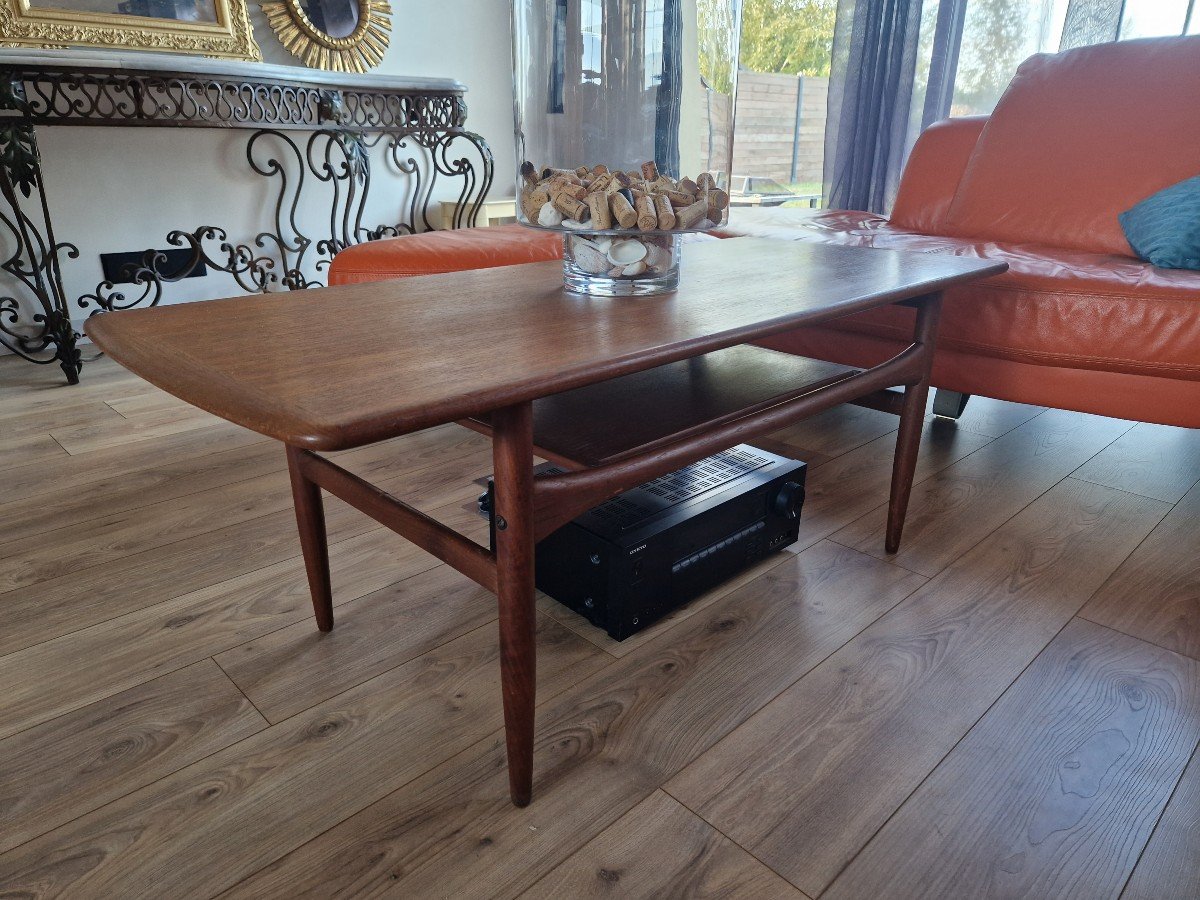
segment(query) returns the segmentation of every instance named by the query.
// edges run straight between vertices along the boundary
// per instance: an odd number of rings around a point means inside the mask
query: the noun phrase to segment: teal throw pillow
[[[1200,270],[1200,176],[1187,179],[1158,192],[1118,216],[1119,222],[1130,245],[1139,257],[1161,268]]]

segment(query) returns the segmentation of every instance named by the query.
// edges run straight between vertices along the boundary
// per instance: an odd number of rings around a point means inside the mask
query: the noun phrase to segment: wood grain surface
[[[314,449],[334,449],[363,444],[742,343],[800,326],[909,298],[1003,271],[1005,264],[954,256],[745,239],[688,245],[677,292],[639,299],[582,297],[564,291],[560,264],[548,262],[322,289],[303,305],[284,295],[264,295],[119,312],[89,320],[88,333],[108,354],[151,382],[201,408],[269,436]],[[357,331],[353,353],[342,346],[342,321],[370,323]]]
[[[0,851],[7,850],[205,757],[264,728],[268,724],[212,661],[205,660],[139,685],[83,709],[50,720],[0,742],[0,807],[5,813],[0,832]]]
[[[1130,491],[1173,503],[1179,501],[1200,479],[1200,430],[1152,424],[1139,423],[1075,471],[1074,477]]]
[[[1112,897],[1120,892],[1200,737],[1200,663],[1086,622],[1069,623],[981,721],[891,819],[823,897],[838,900],[872,897],[959,900],[966,884],[978,886],[978,894],[996,897]]]
[[[1200,831],[1200,749],[1193,756],[1121,895],[1122,900],[1162,900],[1166,898],[1200,898],[1200,842],[1196,838]]]
[[[550,900],[621,897],[630,900],[676,900],[717,897],[733,900],[758,900],[769,897],[778,900],[807,900],[804,895],[663,792],[658,790],[549,873],[521,896],[522,900]]]
[[[0,882],[8,892],[85,896],[130,897],[152,891],[162,897],[212,896],[292,849],[313,838],[357,810],[495,730],[501,720],[496,688],[497,653],[494,627],[484,626],[280,724],[273,726],[0,857]],[[552,621],[543,619],[540,676],[543,696],[552,697],[575,679],[600,652]]]
[[[705,428],[724,423],[850,376],[859,370],[757,347],[742,345],[547,397],[534,402],[534,444],[547,456],[585,466],[598,466],[650,450],[663,443],[683,439]],[[491,413],[477,418],[482,425],[490,427]]]
[[[1167,509],[1161,502],[1080,482],[1062,482],[762,710],[752,720],[668,783],[667,791],[811,896],[819,895],[921,781],[1075,613],[1109,574],[1102,560],[1120,560],[1152,529]]]
[[[1200,537],[1200,485],[1196,485],[1172,509],[1149,537],[1126,559],[1081,613],[1082,617],[1200,660]]]
[[[357,896],[462,896],[478,891],[482,882],[490,896],[510,896],[531,885],[564,857],[624,815],[670,775],[743,721],[748,715],[922,583],[922,578],[836,545],[824,544],[790,558],[673,629],[672,640],[643,646],[539,709],[535,762],[535,803],[526,809],[515,809],[509,800],[502,736],[498,734],[371,806],[236,888],[232,897],[282,897],[290,894],[321,897],[340,891]]]
[[[188,407],[102,358],[76,387],[12,358],[0,358],[0,432],[18,441],[0,480],[0,569],[34,576],[0,597],[0,895],[94,897],[455,896],[794,896],[825,884],[811,872],[829,866],[828,896],[1117,896],[1143,900],[1200,896],[1200,761],[1194,743],[1199,588],[1192,549],[1200,520],[1187,432],[1136,425],[1039,496],[1021,478],[1018,448],[1044,486],[1066,466],[1043,461],[1064,446],[1075,459],[1113,434],[1111,422],[1080,416],[1072,439],[1061,414],[974,397],[960,422],[927,422],[916,478],[987,489],[943,507],[948,526],[977,533],[976,509],[992,529],[972,549],[947,558],[931,535],[921,540],[944,565],[931,580],[824,538],[878,508],[888,485],[896,418],[869,409],[836,408],[763,440],[811,463],[798,553],[780,553],[626,642],[614,642],[544,595],[538,598],[541,646],[535,803],[523,811],[510,806],[500,719],[494,600],[343,503],[326,496],[339,629],[320,636],[313,627],[291,509],[242,513],[285,468],[278,445],[223,420],[165,437],[93,432],[74,454],[38,455],[53,431],[176,414]],[[451,527],[485,543],[488,532],[473,503],[493,465],[484,438],[451,425],[335,455],[339,464],[381,483]],[[711,810],[665,792],[708,765],[715,797]],[[977,452],[1016,430],[989,472]],[[778,777],[779,788],[759,797],[742,785]],[[744,838],[757,820],[768,834],[757,844]]]
[[[1052,409],[993,441],[948,470],[939,472],[915,485],[905,528],[905,542],[898,553],[887,557],[899,565],[932,577],[1001,524],[1124,433],[1131,425],[1122,421]],[[883,541],[887,508],[883,505],[832,535],[832,539],[873,555],[884,556]]]

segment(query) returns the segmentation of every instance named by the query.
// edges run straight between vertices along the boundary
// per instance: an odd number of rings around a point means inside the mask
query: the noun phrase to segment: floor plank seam
[[[1138,868],[1146,851],[1150,846],[1157,831],[1189,769],[1200,757],[1200,742],[1198,742],[1187,762],[1181,767],[1179,775],[1149,833],[1147,840],[1140,849],[1137,856],[1117,894],[1118,900],[1122,900],[1130,882]]]
[[[262,566],[258,566],[222,579],[204,587],[187,590],[180,594],[171,596],[134,609],[127,610],[119,614],[106,619],[101,619],[83,626],[77,629],[59,634],[42,641],[38,641],[21,648],[0,654],[0,661],[8,656],[70,636],[127,616],[143,612],[166,603],[173,602],[198,591],[216,589],[221,585],[247,576],[267,568],[301,558],[301,554],[298,552],[293,555]],[[156,550],[173,546],[177,543],[182,543],[188,539],[180,539],[182,540],[165,545],[161,548],[152,548]],[[348,540],[360,537],[375,529],[368,530],[347,538]],[[0,592],[0,601],[9,592]],[[78,574],[74,572],[62,577]],[[39,584],[45,582],[36,582],[33,584]],[[22,588],[15,588],[11,590],[19,590]],[[354,601],[343,601],[348,603]],[[49,581],[54,579],[45,579]],[[381,528],[377,530],[385,530]]]
[[[831,888],[853,863],[920,790],[924,785],[988,714],[1013,688],[1023,675],[1068,626],[1075,616],[1067,617],[1063,624],[1026,663],[1005,688],[992,701],[926,773],[895,807],[851,857],[840,867],[837,873],[813,900],[817,900]],[[1076,609],[1076,615],[1091,598],[1090,596]]]
[[[1163,515],[1152,529],[1143,536],[1131,550],[1110,573],[1092,595],[1088,599],[1088,604],[1094,598],[1102,593],[1109,583],[1118,576],[1118,572],[1125,562],[1132,558],[1138,551],[1154,534],[1175,507],[1171,506]],[[1095,624],[1102,624],[1082,615],[1082,611],[1087,608],[1087,602],[1074,614],[1077,616]],[[1106,625],[1110,630],[1119,631]],[[1166,501],[1152,501],[1155,502],[1163,503]],[[1143,638],[1137,638],[1140,640],[1146,640]],[[1143,495],[1134,495],[1140,497]],[[1100,487],[1108,487],[1103,485]],[[1128,494],[1130,492],[1123,492]]]
[[[165,502],[173,502],[206,493],[217,487],[227,487],[264,477],[260,474],[243,477],[236,477],[229,481],[207,486],[194,491],[168,498],[122,509],[121,512],[131,512]],[[50,535],[61,528],[73,526],[104,517],[103,514],[87,519],[76,519],[61,526],[38,532],[33,530],[21,536]],[[35,494],[0,504],[0,512],[3,508],[21,504],[37,505],[37,501],[45,494]],[[227,448],[191,458],[198,460],[219,456],[226,453],[236,453],[258,445],[253,444],[240,447]],[[282,461],[277,472],[281,475],[286,475],[286,466]],[[82,488],[97,482],[88,482],[77,486]],[[19,539],[15,538],[1,541],[0,545]],[[140,471],[155,471],[154,465]],[[101,478],[97,481],[104,481],[110,479]]]
[[[1131,420],[1117,420],[1123,422],[1126,427],[1111,440],[1107,442],[1095,452],[1089,456],[1067,474],[1070,478],[1076,471],[1085,466],[1093,459],[1118,440],[1130,432],[1138,423]]]
[[[265,727],[269,727],[273,724],[252,699],[234,680],[227,670],[226,671],[216,658],[216,654],[208,657],[217,667],[221,673],[232,686],[250,705],[262,719]]]
[[[281,463],[277,472],[265,474],[252,475],[242,478],[235,478],[227,482],[223,482],[173,497],[147,503],[142,505],[127,507],[120,510],[119,515],[151,507],[163,503],[174,503],[190,497],[195,497],[209,492],[215,488],[229,488],[262,478],[273,476],[284,477],[288,474],[281,455]],[[30,537],[39,536],[50,536],[61,529],[75,527],[104,518],[112,513],[105,513],[89,518],[72,520],[60,526],[43,531],[30,531],[19,536],[0,541],[0,550],[7,544]],[[401,470],[387,480],[415,475],[427,469],[435,467],[460,458],[456,456],[440,457],[435,461],[417,468]],[[0,511],[10,504],[28,504],[36,505],[36,500],[40,495],[32,495],[0,505]],[[219,455],[223,453],[230,453],[245,449],[245,447],[237,447],[206,454],[196,459],[201,459]],[[198,532],[193,538],[211,532]],[[177,541],[160,546],[166,547],[179,542]],[[146,471],[154,471],[153,465]],[[220,530],[219,526],[211,530]],[[267,513],[263,515],[271,515],[275,513]],[[87,485],[79,485],[84,488]],[[101,477],[100,481],[106,480]],[[246,446],[257,446],[255,444]]]
[[[220,753],[225,752],[229,748],[254,737],[259,733],[271,727],[271,723],[254,707],[256,712],[262,720],[262,725],[254,732],[238,740],[191,760],[185,764],[145,783],[137,786],[91,809],[84,811],[68,820],[59,823],[45,831],[31,836],[19,843],[5,849],[0,855],[1,860],[32,841],[37,840],[57,830],[68,827],[74,822],[84,817],[95,813],[114,803],[119,802],[129,795],[144,790],[165,779],[173,776],[180,771],[203,762]],[[197,660],[180,668],[153,677],[116,693],[122,693],[126,690],[131,690],[151,683],[162,678],[168,677],[183,669],[204,661]],[[29,727],[34,729],[64,716],[70,715],[94,704],[85,705],[52,717]],[[23,729],[0,739],[0,745],[9,740],[30,729]],[[101,703],[111,698],[114,694],[93,702]],[[218,669],[228,678],[227,674],[218,665]],[[239,694],[246,695],[238,689]]]
[[[461,758],[471,759],[473,754],[480,752],[486,752],[488,748],[504,744],[504,728],[501,726],[428,768],[422,770],[406,781],[380,797],[376,798],[324,829],[257,869],[222,890],[220,894],[227,894],[239,885],[251,879],[280,860],[310,844],[341,825],[345,821],[356,816],[395,793],[402,791],[409,785],[423,777],[433,770],[444,766],[449,767],[457,760]],[[549,702],[558,698],[586,678],[595,677],[617,663],[619,659],[613,658],[597,669],[579,677],[576,681],[566,683],[558,690],[546,696],[538,695],[535,708],[541,708]],[[496,620],[494,619],[466,632],[463,636],[479,630],[483,628],[494,627]],[[294,714],[269,727],[275,727],[300,715],[308,710],[304,710]],[[563,857],[554,864],[556,866],[589,842],[585,841],[567,855]],[[387,673],[381,673],[372,677],[380,677]],[[228,746],[232,747],[237,746],[240,741]],[[536,881],[525,887],[526,891]],[[321,703],[335,699],[331,697]],[[242,739],[250,740],[252,736]],[[538,880],[545,876],[539,876]]]
[[[103,702],[121,693],[144,685],[203,661],[204,657],[190,659],[181,664],[170,663],[175,667],[165,670],[156,670],[143,680],[128,685],[103,696],[77,706],[62,710],[46,718],[31,723],[0,738],[0,742],[6,741],[18,735],[89,707],[95,704]]]
[[[531,881],[509,895],[515,898],[520,898],[554,873],[559,866],[564,864],[598,838],[619,822],[623,817],[655,794],[658,790],[662,790],[661,786],[651,790],[631,803],[626,810],[615,817],[611,823],[589,838],[585,838],[582,842],[568,850]]]
[[[670,791],[666,785],[674,776],[672,775],[663,782],[658,789],[675,801],[698,819],[704,822],[718,834],[743,851],[766,869],[772,872],[783,881],[792,885],[803,897],[814,900],[797,885],[784,875],[763,860],[749,848],[743,845],[712,822],[707,819]]]
[[[71,710],[67,710],[35,723],[33,723],[10,734],[5,736],[2,740],[6,740],[10,737],[28,730],[31,728],[37,727],[47,722],[51,721],[69,713],[90,706],[95,703],[101,702],[117,694],[154,680],[166,674],[170,674],[188,666],[193,665],[203,660],[206,657],[201,657],[194,659],[190,659],[167,672],[155,672],[149,677],[142,681],[137,682],[103,697],[99,697],[79,707],[75,707]],[[278,628],[274,628],[268,631],[257,634],[255,636],[231,645],[222,647],[214,652],[212,656],[229,651],[245,645],[254,641],[275,633],[283,629],[291,627],[299,622],[303,622],[312,615],[306,611],[302,616],[290,621],[281,624]],[[387,590],[394,587],[399,584],[412,578],[422,575],[443,564],[435,563],[428,568],[419,572],[414,572],[378,589],[379,590]],[[127,615],[133,615],[156,606],[161,605],[161,603],[169,603],[180,598],[176,597],[169,600],[165,600],[160,603],[151,604],[148,606],[138,610],[134,610],[105,621],[112,621],[123,617]],[[343,608],[365,597],[377,592],[378,591],[372,591],[362,597],[356,597],[352,599],[343,601],[340,603],[335,603],[335,609]],[[269,568],[269,566],[260,567],[247,572],[224,581],[231,581],[260,570],[264,568]],[[30,645],[30,647],[34,647],[57,640],[68,635],[60,635],[60,636]],[[89,625],[75,632],[70,632],[74,635],[103,623],[94,623],[93,625]],[[12,651],[11,653],[0,656],[0,661],[15,653],[19,653],[30,648],[28,647],[21,650]],[[199,590],[206,590],[226,582],[222,582],[218,582],[214,585]],[[297,715],[313,707],[309,707],[305,710],[297,711]],[[267,719],[268,724],[279,724],[277,723],[272,723],[264,715],[264,719]],[[476,629],[471,629],[467,632],[463,634],[467,634]],[[186,596],[191,591],[179,596]],[[293,559],[297,557],[291,557],[288,559]],[[276,565],[274,563],[270,565]]]
[[[1172,510],[1183,499],[1172,501],[1117,487],[1110,484],[1095,481],[1077,475],[1073,472],[1065,476],[1072,480],[1104,488],[1138,498],[1168,505]],[[1194,483],[1188,491],[1195,487]],[[1200,479],[1195,483],[1200,485]],[[1189,492],[1185,490],[1184,497]]]
[[[129,553],[100,560],[93,564],[58,574],[48,578],[43,578],[15,586],[6,590],[0,591],[0,601],[10,592],[28,589],[36,585],[51,581],[57,578],[65,578],[85,573],[93,569],[124,559],[131,558],[139,553],[153,551],[162,551],[213,533],[230,526],[226,524],[221,524],[204,531],[199,532],[162,544]],[[407,470],[382,481],[380,486],[385,489],[391,483],[400,478],[405,478],[423,471],[428,467],[423,467],[419,469]],[[236,525],[243,526],[267,517],[280,514],[280,509],[242,520]],[[443,504],[438,510],[454,504]],[[77,523],[72,523],[63,527],[74,527]],[[54,532],[47,532],[43,534],[50,534]],[[246,481],[255,480],[251,478]],[[371,530],[372,526],[366,530]],[[297,550],[299,545],[297,540]]]
[[[1056,487],[1071,478],[1069,473],[1047,487],[1046,490],[1031,498],[1023,505],[1014,511],[1012,515],[997,524],[993,529],[982,536],[970,546],[964,547],[958,555],[957,559],[961,559],[965,557],[969,554],[977,547],[1005,526],[1023,513],[1031,506]],[[955,560],[953,560],[933,575],[924,575],[924,573],[917,573],[927,578],[931,579],[936,577],[946,570]],[[1088,602],[1095,594],[1095,592],[1088,597]],[[1101,485],[1098,487],[1107,488],[1107,486]],[[1149,499],[1147,498],[1142,498],[1138,495],[1140,499]],[[1127,559],[1128,555],[1121,560]],[[1163,513],[1165,518],[1166,512]],[[1082,609],[1081,605],[1078,609]]]
[[[889,554],[884,557],[876,557],[869,554],[865,554],[879,562],[884,563],[902,571],[922,578],[927,581],[939,574],[941,570],[933,576],[908,568],[894,561],[892,557],[896,554]],[[852,550],[857,553],[863,553],[852,545],[841,542],[832,535],[823,539],[842,547]],[[865,514],[869,515],[870,513]]]
[[[1142,636],[1129,633],[1104,622],[1097,621],[1084,614],[1085,605],[1074,617],[1106,630],[1130,639],[1158,651],[1163,651],[1178,659],[1193,662],[1200,662],[1200,657],[1194,657],[1176,649],[1159,644]]]
[[[45,436],[52,440],[68,457],[75,458],[79,458],[75,455],[70,453],[70,451],[52,434],[46,431]],[[23,466],[6,467],[9,468],[19,468]],[[36,462],[31,464],[37,465]]]
[[[216,450],[196,456],[189,456],[188,459],[198,459],[221,453],[230,452],[268,442],[270,439],[263,436],[258,436],[262,440],[256,440],[246,444],[221,450]],[[6,473],[10,478],[17,471],[41,465],[41,462],[34,461],[5,469]],[[100,475],[92,479],[78,483],[76,487],[83,488],[96,483],[112,479],[112,475]],[[16,503],[34,500],[43,494],[37,493],[5,501],[5,503]],[[86,461],[85,456],[73,456],[68,453],[64,459]],[[180,435],[169,435],[174,438]],[[56,457],[60,462],[63,458]],[[166,440],[164,439],[150,439],[152,440]]]
[[[1024,421],[1014,424],[997,434],[993,434],[975,429],[971,428],[969,424],[963,424],[958,420],[934,415],[929,418],[936,420],[940,419],[949,423],[953,423],[955,427],[984,437],[988,437],[994,440],[1004,436],[1028,423],[1032,422],[1046,413],[1049,408],[1045,408]]]

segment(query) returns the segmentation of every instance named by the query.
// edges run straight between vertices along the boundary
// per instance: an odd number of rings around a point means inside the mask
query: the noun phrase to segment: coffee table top
[[[548,262],[314,290],[297,294],[270,294],[109,313],[89,319],[86,331],[106,353],[147,380],[190,403],[256,431],[297,446],[329,451],[365,444],[915,296],[1004,271],[1005,264],[951,256],[744,238],[685,246],[679,290],[673,294],[633,298],[580,297],[563,291],[561,264]]]

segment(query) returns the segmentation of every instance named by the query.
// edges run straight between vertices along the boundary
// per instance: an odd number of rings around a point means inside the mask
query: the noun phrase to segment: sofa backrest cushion
[[[951,118],[931,125],[920,135],[906,163],[890,218],[892,225],[926,234],[937,234],[942,230],[947,213],[955,197],[961,180],[981,132],[987,121],[987,116]]]
[[[1031,243],[1133,256],[1117,220],[1118,214],[1165,187],[1200,173],[1200,36],[1125,41],[1032,57],[1022,65],[981,133],[946,219],[946,233],[956,236]]]

